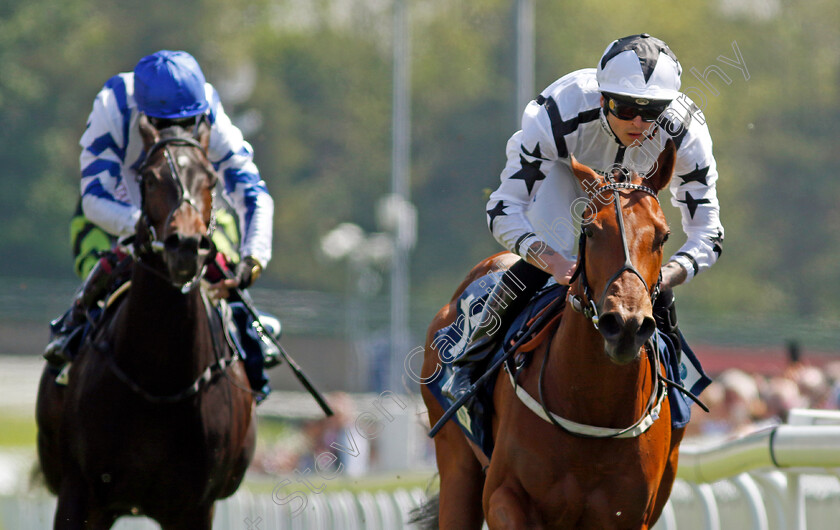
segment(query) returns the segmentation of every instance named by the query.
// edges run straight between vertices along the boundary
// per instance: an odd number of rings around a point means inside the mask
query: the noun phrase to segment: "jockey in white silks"
[[[583,69],[565,75],[543,90],[524,110],[521,128],[507,141],[507,163],[501,174],[501,184],[491,195],[486,209],[489,229],[500,244],[522,258],[505,273],[485,304],[479,323],[510,322],[534,294],[550,277],[567,286],[574,272],[581,220],[588,190],[583,190],[571,171],[570,156],[604,176],[613,177],[629,170],[643,175],[649,172],[670,138],[677,148],[674,176],[670,184],[671,202],[680,210],[686,241],[662,268],[661,290],[653,309],[658,328],[680,346],[672,288],[690,280],[713,265],[720,256],[724,233],[720,220],[716,186],[718,174],[708,127],[702,113],[688,97],[679,92],[681,67],[675,55],[664,42],[645,33],[616,40],[607,47],[596,68]],[[455,375],[442,391],[454,398],[467,390],[472,382],[476,365],[503,335],[507,326],[479,325],[473,329],[465,352],[454,363]]]

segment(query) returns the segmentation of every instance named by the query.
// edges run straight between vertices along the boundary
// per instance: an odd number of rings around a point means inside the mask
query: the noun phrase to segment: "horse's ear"
[[[195,130],[194,137],[204,149],[206,153],[209,147],[209,144],[211,131],[211,127],[206,117],[202,116],[199,120]]]
[[[646,184],[656,190],[659,191],[665,188],[671,180],[675,166],[676,152],[676,148],[673,140],[668,139],[664,148],[657,160],[652,173],[646,176]]]
[[[575,177],[579,180],[581,185],[585,191],[593,190],[598,187],[599,177],[591,168],[578,162],[573,155],[570,155],[570,165]]]
[[[140,113],[138,123],[139,131],[143,140],[145,149],[148,153],[149,148],[159,141],[160,135],[158,131],[144,113]]]

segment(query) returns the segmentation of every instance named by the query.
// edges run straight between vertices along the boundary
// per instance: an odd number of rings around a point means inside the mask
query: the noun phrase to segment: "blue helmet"
[[[196,60],[188,52],[163,50],[141,59],[134,70],[134,95],[140,110],[150,117],[173,119],[195,116],[206,111],[209,106],[205,92],[205,78]]]

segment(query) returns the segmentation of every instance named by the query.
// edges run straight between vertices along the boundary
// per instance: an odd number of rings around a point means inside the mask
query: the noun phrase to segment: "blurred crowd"
[[[796,408],[840,410],[840,359],[820,367],[793,359],[780,375],[762,375],[731,367],[713,376],[713,381],[700,397],[711,412],[706,413],[696,406],[692,407],[692,417],[686,431],[686,438],[704,439],[736,437],[787,421],[789,411]],[[366,474],[376,464],[377,454],[376,439],[368,439],[360,435],[353,425],[358,413],[351,397],[344,393],[336,392],[328,395],[327,399],[336,414],[331,417],[321,417],[288,424],[287,434],[258,449],[252,469],[270,475],[288,475],[297,472],[335,473],[352,478]],[[315,458],[326,452],[336,456],[331,469],[316,468]]]
[[[357,477],[367,473],[372,462],[375,458],[375,447],[368,438],[361,436],[355,428],[354,422],[358,413],[351,397],[344,392],[335,392],[327,395],[327,400],[334,413],[332,417],[319,417],[291,426],[291,433],[265,447],[258,447],[252,467],[253,470],[272,475],[286,475],[298,471],[305,473],[308,470],[329,475],[337,473],[349,477]],[[314,459],[324,453],[331,453],[335,458],[328,469],[323,468],[324,460],[318,462],[318,468]]]
[[[701,400],[711,409],[708,414],[696,407],[692,408],[692,418],[686,432],[686,437],[700,437],[739,436],[772,425],[786,422],[789,411],[795,408],[826,409],[840,410],[840,360],[819,367],[800,362],[792,362],[781,375],[771,376],[750,373],[734,368],[726,370],[714,377],[714,382],[702,393]]]

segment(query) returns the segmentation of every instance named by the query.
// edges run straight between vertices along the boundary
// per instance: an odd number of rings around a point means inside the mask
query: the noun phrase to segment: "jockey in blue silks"
[[[120,73],[109,79],[97,95],[81,141],[81,209],[85,219],[75,219],[71,230],[75,239],[74,251],[77,256],[94,258],[87,261],[77,260],[77,273],[90,269],[71,309],[54,328],[54,338],[46,348],[45,357],[53,363],[61,363],[69,357],[67,348],[76,331],[85,321],[85,314],[115,283],[113,263],[98,259],[99,253],[109,250],[111,242],[132,236],[141,214],[141,196],[138,171],[146,156],[138,125],[139,118],[144,113],[158,130],[175,125],[194,131],[203,120],[211,127],[207,156],[222,179],[224,197],[236,212],[241,235],[238,253],[242,258],[235,270],[235,279],[224,279],[212,285],[210,289],[223,298],[234,288],[247,288],[254,282],[271,259],[274,202],[253,160],[253,149],[224,111],[217,91],[206,79],[197,61],[188,52],[163,50],[140,59],[133,72]]]

